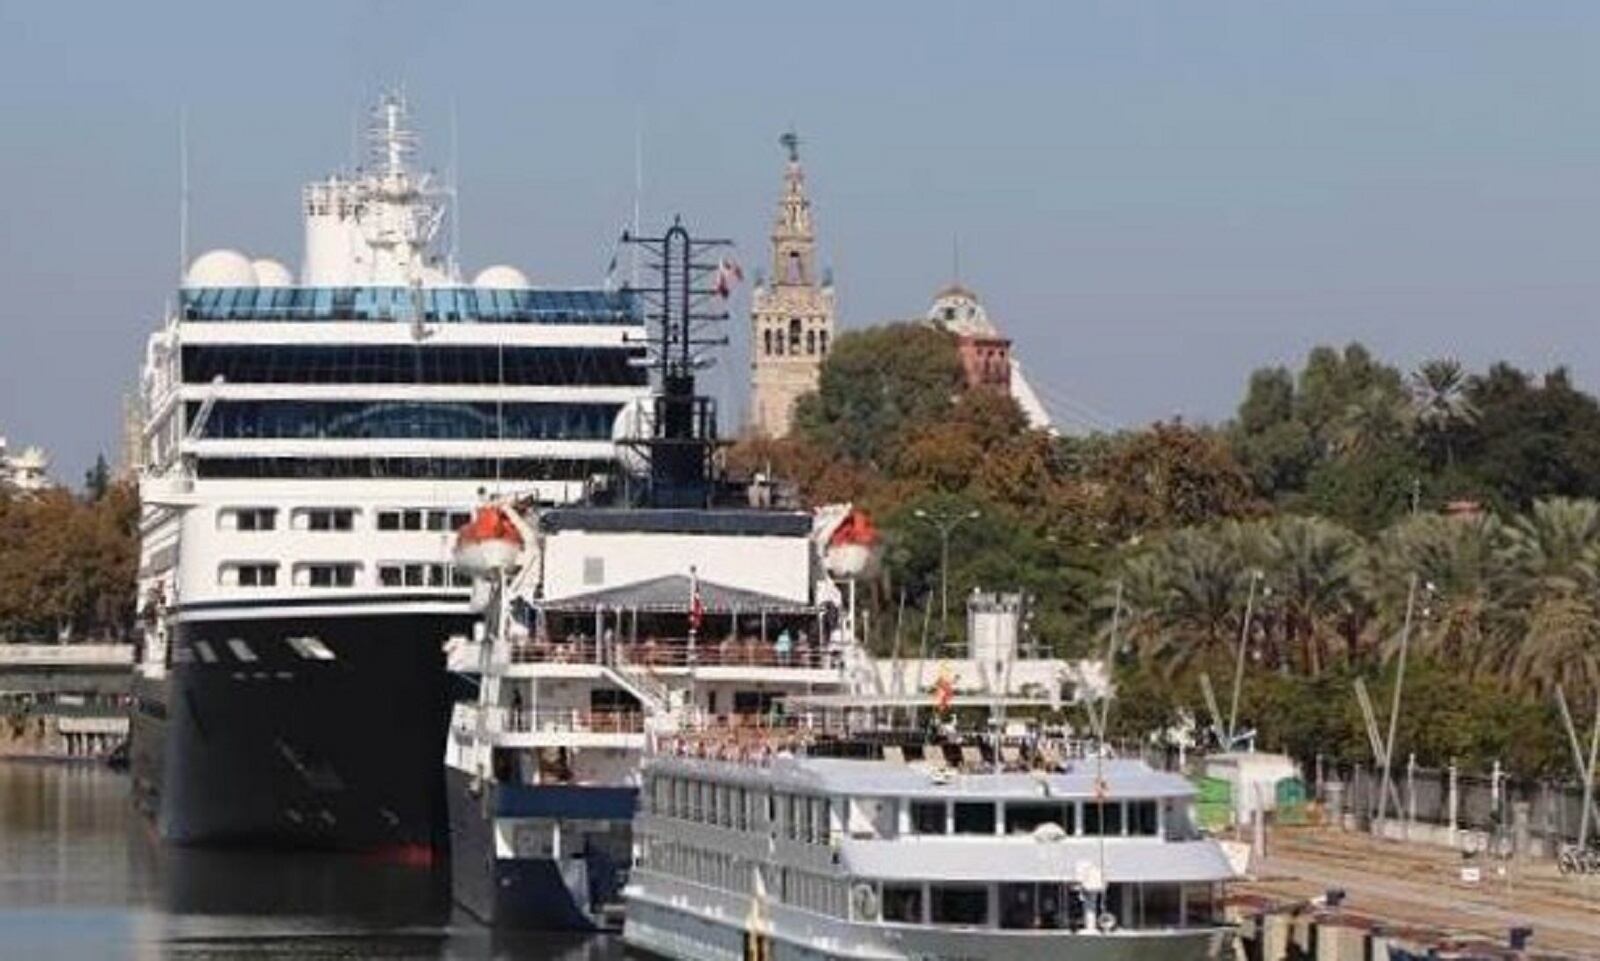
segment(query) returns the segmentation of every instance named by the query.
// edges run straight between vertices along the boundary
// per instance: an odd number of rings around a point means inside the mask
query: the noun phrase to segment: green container
[[[1306,807],[1307,799],[1306,786],[1301,779],[1292,777],[1279,780],[1275,786],[1276,820],[1278,824],[1293,825],[1302,825],[1307,823]]]
[[[1231,782],[1225,779],[1206,777],[1192,779],[1197,791],[1195,808],[1200,827],[1208,831],[1217,832],[1230,828],[1234,822],[1233,788]]]

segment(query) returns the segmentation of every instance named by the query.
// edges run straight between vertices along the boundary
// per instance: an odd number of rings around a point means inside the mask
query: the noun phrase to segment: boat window
[[[922,924],[922,890],[920,885],[898,885],[884,884],[882,891],[881,908],[883,921],[915,924]]]
[[[1090,836],[1118,836],[1122,834],[1122,804],[1118,802],[1090,802],[1083,804],[1084,834]]]
[[[996,805],[992,802],[956,802],[954,814],[954,828],[956,834],[994,834],[996,827]]]
[[[829,800],[824,798],[813,798],[811,802],[811,825],[812,829],[810,839],[813,843],[822,844],[827,843],[830,833]]]
[[[933,924],[972,926],[982,926],[987,924],[988,914],[988,892],[986,887],[971,885],[930,886],[930,919]]]
[[[1064,927],[1068,922],[1061,885],[1053,883],[1038,884],[1024,883],[1020,884],[1002,884],[999,889],[1000,927],[1012,929],[1058,929]]]
[[[1146,928],[1176,927],[1182,922],[1182,887],[1177,884],[1146,884],[1142,886],[1140,901],[1142,913],[1139,926]]]
[[[1144,800],[1128,802],[1128,834],[1139,836],[1156,836],[1158,832],[1157,802],[1153,800]]]
[[[1012,803],[1007,804],[1005,810],[1006,833],[1011,834],[1029,834],[1045,824],[1056,824],[1067,834],[1075,833],[1074,805],[1058,803]]]
[[[946,803],[942,801],[911,801],[911,820],[913,832],[917,834],[944,835],[947,831]]]
[[[742,787],[733,788],[733,798],[732,809],[734,820],[732,826],[738,830],[743,831],[748,830],[748,802],[746,789]]]
[[[277,511],[271,508],[235,508],[221,511],[218,516],[219,527],[224,530],[253,531],[274,531]]]

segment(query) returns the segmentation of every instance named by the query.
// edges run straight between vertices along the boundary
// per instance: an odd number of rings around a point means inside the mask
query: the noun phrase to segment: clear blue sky
[[[632,203],[634,126],[644,129],[647,218],[683,211],[695,228],[737,237],[746,263],[760,263],[782,163],[775,137],[792,122],[803,136],[826,262],[835,268],[846,327],[918,313],[951,272],[952,235],[960,234],[962,278],[980,292],[1050,399],[1068,398],[1126,426],[1173,414],[1212,420],[1228,417],[1253,366],[1297,360],[1314,343],[1361,339],[1400,364],[1449,353],[1475,367],[1499,357],[1539,369],[1567,363],[1585,388],[1600,387],[1600,228],[1600,6],[1592,3],[949,3],[919,2],[479,4],[368,3],[0,3],[0,433],[53,450],[58,476],[75,484],[97,451],[116,454],[119,394],[135,379],[143,343],[177,277],[177,116],[187,106],[192,153],[192,251],[225,244],[299,263],[298,187],[347,160],[354,114],[387,82],[405,83],[434,163],[446,164],[451,104],[459,116],[465,264],[518,263],[540,282],[594,283]],[[721,376],[743,380],[742,335]],[[735,404],[743,388],[724,382],[718,389]]]

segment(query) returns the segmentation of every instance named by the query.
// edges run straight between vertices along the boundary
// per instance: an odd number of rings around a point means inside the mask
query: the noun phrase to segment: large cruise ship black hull
[[[450,701],[441,645],[451,635],[469,631],[469,616],[404,614],[179,622],[173,640],[178,652],[162,691],[145,685],[135,712],[132,763],[136,798],[152,817],[162,839],[185,845],[241,845],[371,851],[426,857],[446,836],[441,760]],[[314,638],[320,646],[291,639]]]

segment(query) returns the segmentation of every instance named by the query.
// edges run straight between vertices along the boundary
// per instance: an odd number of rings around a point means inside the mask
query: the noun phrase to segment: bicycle
[[[1563,875],[1600,875],[1600,844],[1591,843],[1584,849],[1575,844],[1568,843],[1561,846],[1558,852],[1557,863],[1559,873]]]

